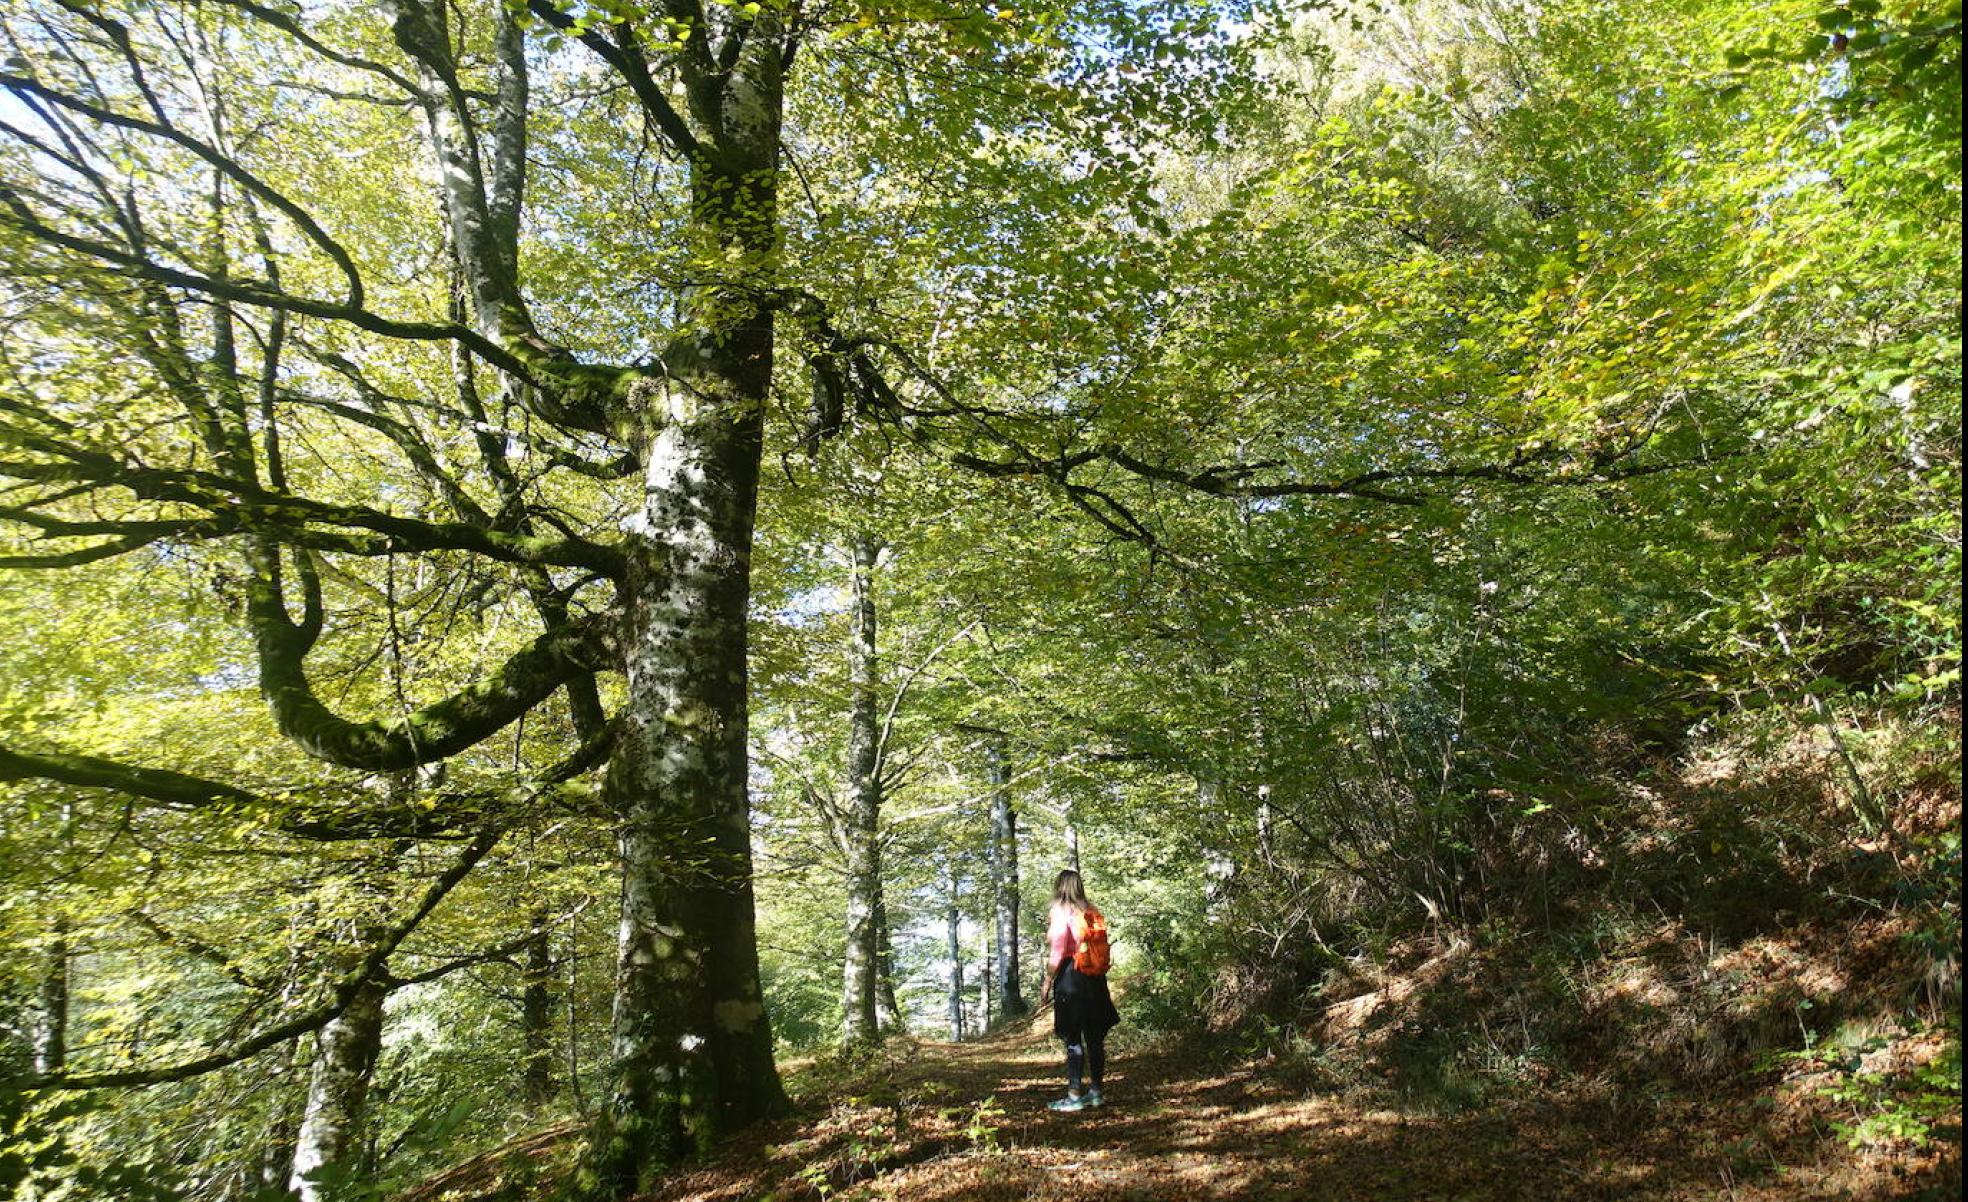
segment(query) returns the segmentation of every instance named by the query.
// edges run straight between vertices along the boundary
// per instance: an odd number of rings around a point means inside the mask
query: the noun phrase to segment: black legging
[[[1098,1090],[1102,1087],[1104,1068],[1104,1032],[1081,1032],[1076,1040],[1069,1038],[1066,1043],[1067,1068],[1070,1091],[1076,1094],[1082,1091],[1082,1071],[1083,1065],[1092,1088]]]

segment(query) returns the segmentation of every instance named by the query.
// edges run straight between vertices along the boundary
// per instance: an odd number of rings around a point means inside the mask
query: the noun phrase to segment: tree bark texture
[[[850,705],[842,831],[847,873],[842,1004],[842,1039],[847,1043],[870,1040],[879,1034],[880,1020],[878,998],[882,946],[881,863],[879,836],[880,803],[877,620],[873,578],[881,546],[872,537],[862,536],[853,540],[848,645]]]
[[[365,983],[342,1014],[323,1027],[318,1034],[306,1105],[296,1143],[290,1187],[303,1202],[324,1202],[338,1193],[331,1183],[359,1171],[358,1161],[367,1127],[367,1094],[382,1041],[384,1002],[388,988],[377,982]]]
[[[947,900],[945,915],[947,950],[949,963],[948,1014],[949,1037],[952,1041],[961,1042],[965,1033],[964,971],[960,934],[961,915],[955,867],[952,861],[946,878]]]
[[[267,1129],[255,1151],[251,1172],[254,1182],[261,1192],[286,1189],[290,1183],[295,1160],[298,1132],[305,1114],[303,1089],[297,1083],[289,1084],[298,1063],[299,1039],[282,1043],[272,1058],[272,1088],[276,1091]]]
[[[995,936],[994,965],[995,1014],[998,1022],[1015,1018],[1028,1012],[1020,990],[1019,920],[1019,867],[1016,813],[1012,804],[1002,742],[992,741],[986,748],[987,777],[990,788],[991,821],[990,825],[993,914]]]
[[[37,986],[37,995],[32,1035],[33,1062],[37,1072],[44,1075],[59,1072],[65,1067],[69,1019],[71,958],[67,918],[57,915],[54,924],[54,932],[43,952],[42,970]]]
[[[1204,870],[1204,897],[1206,912],[1213,917],[1220,914],[1229,896],[1238,868],[1235,856],[1223,846],[1208,842],[1203,848]],[[1222,831],[1227,829],[1227,815],[1220,813],[1221,783],[1213,773],[1205,772],[1195,777],[1197,809],[1205,831]]]
[[[627,533],[626,700],[605,791],[618,823],[622,878],[609,1090],[592,1135],[582,1181],[600,1197],[621,1198],[649,1189],[678,1160],[707,1152],[715,1136],[784,1109],[759,982],[747,793],[747,609],[764,411],[772,373],[773,315],[747,290],[706,288],[688,298],[695,333],[671,345],[663,381],[640,382],[629,394],[640,428],[645,498]],[[778,106],[777,73],[747,56],[735,70],[760,72],[726,127],[734,152],[693,162],[694,228],[743,260],[767,258],[773,248]]]
[[[878,888],[875,910],[875,926],[878,945],[877,955],[879,1012],[878,1021],[883,1032],[901,1032],[906,1030],[906,1024],[900,1008],[896,985],[896,968],[893,941],[893,932],[886,903],[886,886]]]
[[[554,1094],[552,1065],[557,1053],[557,1034],[553,1022],[553,989],[555,973],[550,940],[550,916],[544,908],[535,908],[532,917],[534,929],[524,948],[526,955],[521,998],[521,1015],[524,1045],[523,1094],[528,1107],[537,1111],[551,1102]]]

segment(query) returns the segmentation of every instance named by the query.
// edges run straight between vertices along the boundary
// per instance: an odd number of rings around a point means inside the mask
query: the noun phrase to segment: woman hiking
[[[1048,929],[1049,958],[1039,1001],[1054,1000],[1054,1031],[1066,1044],[1068,1094],[1047,1104],[1054,1111],[1070,1112],[1103,1105],[1104,1039],[1108,1030],[1120,1020],[1108,988],[1109,947],[1104,916],[1088,900],[1079,872],[1065,869],[1056,876]]]

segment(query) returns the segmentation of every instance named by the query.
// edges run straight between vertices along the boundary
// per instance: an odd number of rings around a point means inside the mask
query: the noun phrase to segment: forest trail
[[[748,1135],[711,1164],[680,1176],[649,1202],[752,1202],[823,1198],[845,1202],[1152,1202],[1211,1199],[1310,1202],[1500,1202],[1507,1199],[1866,1199],[1935,1197],[1932,1176],[1906,1182],[1885,1165],[1854,1175],[1852,1162],[1800,1123],[1778,1124],[1754,1096],[1629,1099],[1627,1103],[1548,1097],[1441,1116],[1376,1109],[1295,1087],[1262,1067],[1202,1069],[1176,1053],[1141,1051],[1111,1057],[1104,1108],[1075,1114],[1050,1113],[1044,1103],[1062,1093],[1059,1045],[1041,1030],[1044,1016],[1030,1028],[964,1044],[921,1042],[893,1048],[884,1066],[862,1080],[867,1093],[838,1097],[825,1108]]]

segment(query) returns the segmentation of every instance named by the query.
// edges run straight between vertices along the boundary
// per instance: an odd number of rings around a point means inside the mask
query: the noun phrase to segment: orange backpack
[[[1105,975],[1109,970],[1111,959],[1107,925],[1103,915],[1095,908],[1089,906],[1079,917],[1074,964],[1079,973],[1096,976]]]

